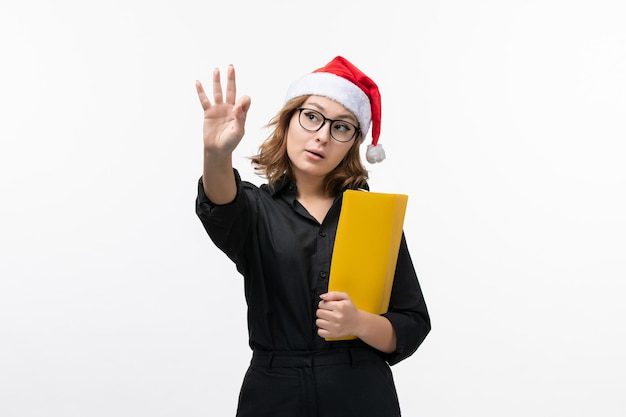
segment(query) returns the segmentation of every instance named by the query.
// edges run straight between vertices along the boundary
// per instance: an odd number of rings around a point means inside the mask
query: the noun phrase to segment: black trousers
[[[400,417],[400,411],[397,395],[390,367],[375,351],[363,348],[351,348],[306,352],[268,352],[254,351],[250,366],[246,373],[240,393],[237,417]]]

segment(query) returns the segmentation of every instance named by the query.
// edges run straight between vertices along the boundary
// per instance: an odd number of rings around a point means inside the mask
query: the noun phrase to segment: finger
[[[325,301],[337,301],[346,300],[350,299],[350,298],[347,293],[343,292],[336,291],[333,291],[320,295],[320,299],[321,298]]]
[[[227,75],[226,98],[226,103],[231,104],[235,104],[236,95],[236,91],[235,70],[232,64],[228,66]]]
[[[211,106],[210,100],[208,98],[206,94],[200,81],[196,81],[196,88],[200,102],[204,111],[208,110]]]
[[[213,94],[215,103],[222,103],[223,101],[223,96],[220,77],[220,73],[219,68],[215,68],[213,72]]]
[[[316,310],[316,317],[317,319],[321,319],[327,321],[329,321],[332,317],[332,315],[331,311],[320,308]]]
[[[323,338],[330,337],[330,332],[324,329],[320,328],[318,330],[318,335]]]
[[[323,329],[329,331],[333,328],[333,326],[331,322],[327,320],[321,319],[316,319],[315,325],[320,329]]]

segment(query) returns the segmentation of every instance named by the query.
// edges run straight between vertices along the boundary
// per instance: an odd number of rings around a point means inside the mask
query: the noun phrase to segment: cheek
[[[285,144],[286,150],[288,155],[291,156],[293,151],[294,151],[297,140],[297,135],[294,134],[290,128],[287,133],[285,140]]]
[[[294,155],[293,152],[293,147],[290,140],[288,139],[289,137],[289,135],[286,141],[286,148],[285,146],[287,157],[291,160],[293,160]]]
[[[346,157],[347,158],[350,153],[351,147],[347,146],[346,145],[345,149],[341,149],[339,153],[339,162],[343,161]]]

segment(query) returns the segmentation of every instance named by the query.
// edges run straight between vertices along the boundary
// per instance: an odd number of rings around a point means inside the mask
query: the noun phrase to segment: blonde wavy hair
[[[269,122],[266,127],[272,129],[271,133],[259,147],[258,153],[250,158],[255,172],[268,181],[268,185],[272,188],[282,177],[287,176],[293,179],[291,163],[287,154],[287,134],[290,122],[294,114],[303,104],[309,96],[302,96],[293,99],[286,103],[280,111]],[[362,141],[362,132],[354,139],[350,149],[344,158],[335,169],[326,175],[323,183],[324,191],[333,197],[346,188],[362,188],[367,184],[368,174],[361,161],[360,152],[360,145]]]

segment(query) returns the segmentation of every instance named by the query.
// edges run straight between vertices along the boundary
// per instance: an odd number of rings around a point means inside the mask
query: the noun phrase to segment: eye
[[[304,114],[307,119],[313,122],[318,122],[322,119],[319,113],[318,113],[314,111],[305,111]]]
[[[340,132],[344,133],[348,133],[355,129],[354,128],[350,123],[341,121],[336,121],[334,125],[334,128]]]

